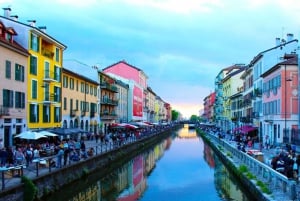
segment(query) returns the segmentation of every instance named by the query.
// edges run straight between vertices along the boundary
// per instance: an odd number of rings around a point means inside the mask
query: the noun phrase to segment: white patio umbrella
[[[40,131],[39,133],[46,136],[52,137],[59,136],[57,134],[44,130],[45,131]]]
[[[31,131],[25,131],[15,136],[16,137],[23,139],[32,140],[36,140],[42,138],[46,138],[48,137],[40,133]]]

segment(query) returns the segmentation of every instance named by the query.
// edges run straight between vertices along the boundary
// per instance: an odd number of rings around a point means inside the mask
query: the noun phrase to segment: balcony
[[[43,56],[47,57],[51,59],[53,59],[54,54],[55,53],[50,50],[43,48],[42,47],[42,52],[41,52]]]
[[[77,110],[75,110],[71,109],[70,112],[70,117],[75,117],[77,114]]]
[[[81,111],[80,115],[83,117],[84,115],[85,117],[86,112],[87,111]]]
[[[48,70],[45,70],[44,73],[43,81],[46,82],[56,82],[56,77],[55,79],[54,73]]]
[[[106,82],[101,82],[100,85],[101,89],[106,89],[113,92],[118,93],[118,88],[114,85],[110,84]]]
[[[97,113],[95,111],[91,111],[90,114],[91,119],[92,118],[96,116]]]
[[[258,88],[255,88],[253,91],[253,96],[254,98],[259,97],[263,96],[262,95],[262,90]]]
[[[100,117],[102,120],[117,119],[118,117],[116,113],[112,112],[109,112],[105,111],[100,113]]]
[[[101,104],[110,105],[112,105],[117,106],[118,104],[118,100],[114,100],[109,98],[103,97],[101,100]]]
[[[0,116],[9,116],[9,108],[7,107],[3,107],[1,104],[0,107]]]

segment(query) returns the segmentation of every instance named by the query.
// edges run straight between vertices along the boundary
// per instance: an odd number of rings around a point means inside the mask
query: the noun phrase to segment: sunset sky
[[[184,1],[180,0],[83,0],[0,0],[1,8],[8,7],[12,9],[11,15],[17,15],[20,22],[27,23],[27,20],[36,20],[36,26],[46,26],[48,34],[60,41],[68,47],[64,53],[64,59],[75,59],[90,66],[96,65],[101,69],[122,60],[143,70],[148,77],[148,84],[156,94],[160,96],[164,101],[170,103],[172,107],[182,113],[184,117],[190,117],[193,113],[198,115],[203,106],[203,99],[214,90],[214,79],[221,69],[237,63],[247,64],[260,52],[275,46],[275,37],[286,38],[286,33],[292,33],[298,40],[300,31],[300,1],[294,0],[191,0]]]

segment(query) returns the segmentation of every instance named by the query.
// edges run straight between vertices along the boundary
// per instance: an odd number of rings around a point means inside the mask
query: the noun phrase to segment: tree
[[[175,110],[172,110],[172,121],[174,121],[178,120],[179,114],[179,112]]]
[[[192,122],[196,122],[201,121],[201,118],[199,116],[195,115],[191,115],[190,120]]]

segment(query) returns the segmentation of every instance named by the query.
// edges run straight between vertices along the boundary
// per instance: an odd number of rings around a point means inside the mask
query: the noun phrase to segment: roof
[[[269,51],[279,48],[283,47],[288,44],[295,42],[299,42],[297,41],[299,40],[295,39],[284,43],[280,43],[282,44],[276,46],[263,51],[257,54],[252,60],[249,65],[251,66],[252,65],[256,62],[262,57],[263,57],[263,54]]]
[[[29,56],[30,54],[27,50],[20,45],[14,40],[11,42],[7,41],[4,37],[0,37],[0,45],[7,48],[17,52],[25,56]],[[13,28],[9,27],[5,27],[4,22],[3,24],[1,20],[0,19],[0,23],[4,28],[5,30],[9,32],[13,35],[17,35],[17,34]]]
[[[117,62],[113,64],[102,69],[103,71],[110,68],[114,66],[122,63],[131,67],[139,71],[143,71],[141,69],[128,63],[124,60]]]
[[[295,55],[295,56],[288,55],[284,55],[286,56],[284,57],[288,59],[277,64],[261,75],[261,77],[265,77],[271,73],[278,69],[283,65],[298,65],[298,58],[296,54]]]
[[[74,59],[70,59],[72,60],[64,60],[63,63],[63,68],[66,72],[71,73],[78,76],[82,78],[98,84],[98,69],[95,68],[81,62]]]
[[[43,31],[39,28],[34,26],[31,26],[31,25],[20,22],[6,17],[0,16],[0,20],[2,19],[7,21],[13,23],[19,24],[28,28],[32,30],[41,35],[43,35],[47,38],[48,38],[52,41],[61,46],[61,48],[66,49],[67,47],[67,46],[57,40]]]

